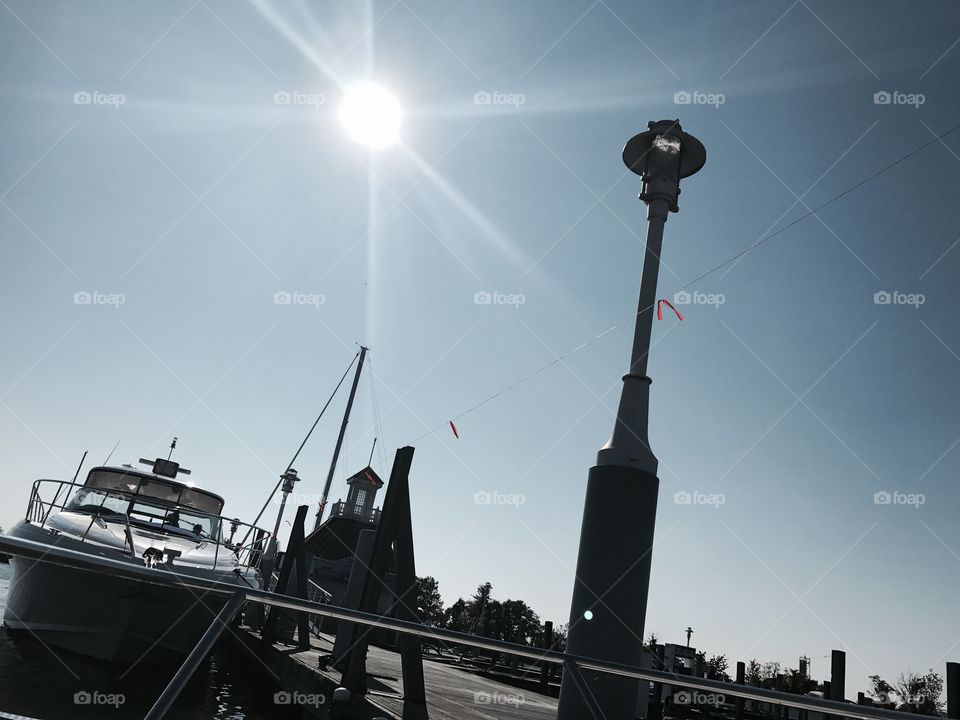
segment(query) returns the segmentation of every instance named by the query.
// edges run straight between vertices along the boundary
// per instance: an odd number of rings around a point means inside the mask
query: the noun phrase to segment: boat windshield
[[[220,524],[219,518],[192,512],[189,508],[181,507],[175,508],[151,502],[145,498],[137,498],[131,505],[129,513],[131,525],[188,537],[197,537],[203,539],[219,540]]]
[[[144,497],[133,497],[123,494],[95,488],[82,487],[78,490],[67,504],[65,509],[72,511],[98,514],[109,520],[111,515],[120,516],[127,515],[132,526],[193,539],[210,539],[218,541],[220,529],[220,518],[194,512],[189,508],[153,502]]]
[[[84,486],[128,493],[146,499],[153,499],[166,503],[188,507],[213,515],[218,515],[222,512],[223,502],[218,496],[177,482],[146,476],[136,473],[126,473],[118,469],[93,469],[88,476]]]

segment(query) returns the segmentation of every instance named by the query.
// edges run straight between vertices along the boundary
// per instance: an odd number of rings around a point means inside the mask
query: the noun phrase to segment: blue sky
[[[523,597],[546,619],[566,621],[587,470],[610,433],[630,343],[629,322],[458,420],[459,441],[444,423],[629,316],[636,306],[645,218],[636,177],[624,171],[619,149],[650,120],[678,117],[708,148],[707,167],[682,183],[681,211],[667,222],[659,296],[668,297],[690,280],[959,122],[960,10],[949,2],[926,2],[922,14],[894,2],[678,2],[671,8],[612,0],[549,3],[305,2],[33,3],[5,0],[0,8],[0,301],[0,438],[4,527],[20,517],[35,477],[69,478],[85,449],[99,462],[119,439],[119,461],[160,455],[176,433],[179,459],[200,483],[228,497],[228,513],[252,518],[360,343],[370,345],[385,450],[419,439],[411,485],[419,573],[437,576],[448,603],[490,579],[496,597]],[[651,442],[661,462],[661,489],[647,628],[677,643],[692,624],[696,646],[737,659],[781,660],[848,650],[848,695],[865,686],[866,675],[922,671],[960,657],[960,628],[954,611],[960,555],[958,525],[960,330],[957,326],[960,206],[956,201],[960,138],[955,133],[688,289],[719,302],[687,305],[653,326]],[[404,106],[403,145],[372,155],[346,137],[336,117],[344,86],[370,77],[390,88]],[[363,381],[331,499],[343,496],[343,478],[365,462],[376,431],[370,383]],[[341,396],[298,462],[304,496],[321,492],[342,408]],[[876,492],[922,495],[922,504],[876,504]],[[523,496],[519,505],[476,503],[477,492]],[[477,304],[482,292],[521,296],[523,304]],[[683,492],[723,497],[720,505],[677,502]],[[313,304],[276,304],[283,292],[314,296]],[[812,667],[821,680],[829,671],[823,658]]]

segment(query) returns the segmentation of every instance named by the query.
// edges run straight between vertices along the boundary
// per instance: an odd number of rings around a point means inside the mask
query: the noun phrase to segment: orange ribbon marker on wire
[[[661,305],[666,304],[676,315],[680,321],[684,321],[684,316],[676,309],[670,301],[664,298],[657,301],[657,320],[663,320],[663,314]]]
[[[459,439],[459,433],[457,428],[452,419],[449,423],[451,429],[455,437],[455,438]]]

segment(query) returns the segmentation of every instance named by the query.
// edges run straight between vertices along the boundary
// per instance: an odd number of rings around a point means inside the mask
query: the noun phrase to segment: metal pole
[[[317,514],[314,529],[315,531],[320,525],[329,493],[348,423],[368,347],[361,346],[359,360],[346,407],[327,478],[326,479]]]
[[[650,379],[646,375],[664,227],[668,214],[678,210],[679,180],[702,168],[706,155],[701,142],[681,130],[678,121],[650,122],[648,131],[632,138],[624,149],[623,158],[628,167],[644,179],[640,197],[648,206],[648,224],[639,298],[629,371],[625,376],[613,434],[609,442],[598,452],[596,465],[589,470],[568,633],[568,649],[571,654],[633,665],[641,661],[659,483],[657,476],[658,462],[648,443],[648,414]],[[612,718],[629,718],[635,712],[639,685],[635,678],[593,673],[585,679],[604,714]],[[592,711],[572,676],[564,675],[558,706],[558,720],[582,720]]]
[[[144,720],[161,720],[169,710],[190,678],[212,648],[214,644],[240,609],[245,600],[244,591],[237,591],[221,610],[194,648],[190,653],[148,713]]]

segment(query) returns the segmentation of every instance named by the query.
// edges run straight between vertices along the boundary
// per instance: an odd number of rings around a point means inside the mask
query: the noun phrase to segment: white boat
[[[151,469],[141,470],[129,465],[93,467],[82,484],[55,480],[39,480],[34,483],[26,518],[8,531],[10,536],[142,566],[168,568],[206,580],[230,583],[239,587],[263,587],[258,565],[270,534],[250,525],[222,517],[224,498],[176,478],[189,472],[167,458],[140,462]],[[210,595],[201,590],[152,584],[13,557],[13,574],[3,621],[13,635],[29,634],[47,645],[110,662],[172,661],[189,653],[225,602],[224,595]]]

